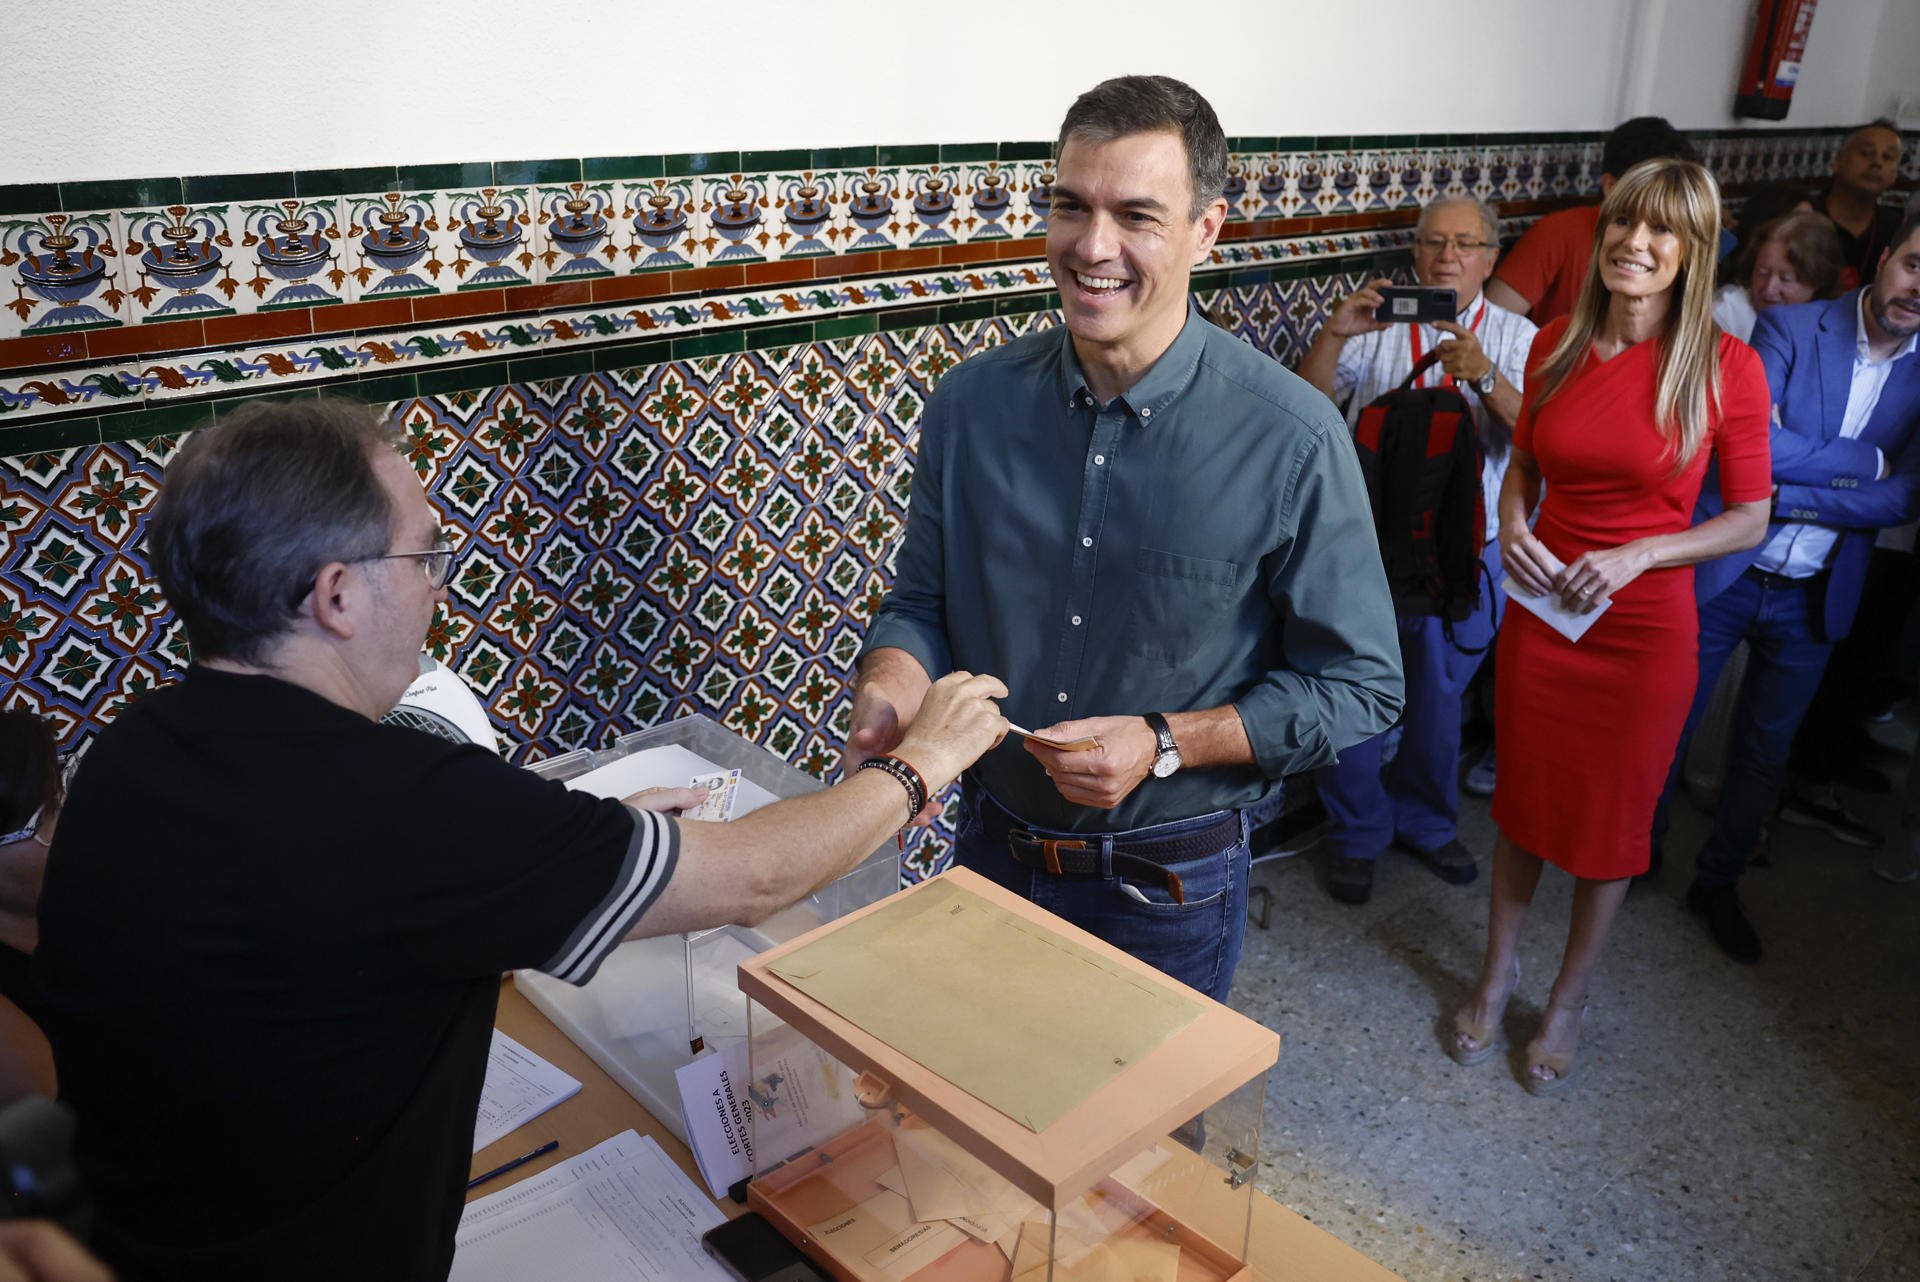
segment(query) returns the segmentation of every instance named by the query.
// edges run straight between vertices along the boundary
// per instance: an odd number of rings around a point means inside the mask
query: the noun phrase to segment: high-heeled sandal
[[[1485,1062],[1501,1049],[1500,1027],[1503,1021],[1505,1008],[1518,984],[1521,972],[1517,959],[1513,967],[1513,981],[1497,1012],[1482,1025],[1465,1017],[1464,1008],[1455,1012],[1453,1019],[1453,1038],[1444,1046],[1447,1053],[1457,1064],[1470,1067]],[[1471,1039],[1475,1044],[1472,1048],[1461,1045],[1461,1038]]]
[[[1552,1095],[1564,1090],[1571,1084],[1575,1073],[1579,1045],[1567,1052],[1549,1052],[1542,1049],[1538,1036],[1528,1043],[1526,1051],[1527,1067],[1524,1086],[1529,1093],[1538,1096]],[[1576,1022],[1577,1030],[1584,1022],[1588,1007],[1583,1004]],[[1535,1076],[1535,1068],[1544,1068],[1555,1074],[1549,1078]]]

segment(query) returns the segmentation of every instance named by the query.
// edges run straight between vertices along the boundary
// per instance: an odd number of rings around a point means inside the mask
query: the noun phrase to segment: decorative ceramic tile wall
[[[1031,312],[401,400],[388,406],[431,499],[464,546],[459,570],[427,643],[478,691],[502,733],[533,756],[607,742],[612,736],[692,711],[706,713],[817,776],[837,768],[850,692],[850,666],[869,618],[892,581],[892,558],[904,527],[920,411],[937,379],[967,356],[1058,320],[1055,312]],[[9,551],[0,564],[0,672],[12,687],[7,697],[52,717],[69,743],[96,734],[126,701],[180,675],[187,658],[183,634],[154,587],[139,539],[178,436],[57,449],[0,459],[0,528]],[[1300,341],[1300,318],[1358,278],[1217,290],[1202,299],[1250,341],[1285,354]],[[943,847],[939,833],[913,854],[917,871],[931,868]]]
[[[523,757],[563,751],[692,711],[705,712],[817,776],[835,770],[847,718],[851,658],[887,587],[906,512],[920,411],[934,383],[965,356],[1055,322],[1040,244],[1052,200],[1045,145],[1011,144],[478,165],[0,189],[0,268],[14,294],[0,316],[0,698],[45,712],[70,743],[98,732],[126,702],[179,675],[187,660],[183,633],[149,577],[140,530],[181,435],[230,403],[214,393],[334,391],[389,405],[432,500],[465,542],[461,567],[428,643],[472,684]],[[1508,203],[1510,232],[1556,201],[1593,193],[1599,152],[1594,137],[1407,138],[1234,139],[1230,227],[1195,287],[1216,317],[1254,345],[1291,364],[1331,303],[1405,246],[1409,211],[1440,194],[1470,192]],[[1704,140],[1709,159],[1730,186],[1823,172],[1836,135],[1742,134]],[[946,836],[933,832],[911,852],[916,875],[938,866]]]
[[[1053,179],[1046,143],[1012,143],[537,161],[0,187],[0,268],[11,291],[0,318],[0,404],[0,432],[24,420],[331,378],[366,369],[464,363],[509,345],[544,352],[888,308],[916,298],[973,299],[1048,288],[1040,256]],[[1479,194],[1525,217],[1539,204],[1595,194],[1600,141],[1593,135],[1407,135],[1233,139],[1223,251],[1253,260],[1337,256],[1372,246],[1321,242],[1325,231],[1366,238],[1404,225],[1403,213],[1442,194]],[[1837,131],[1703,136],[1700,147],[1730,186],[1824,173]],[[891,279],[848,284],[880,271]]]

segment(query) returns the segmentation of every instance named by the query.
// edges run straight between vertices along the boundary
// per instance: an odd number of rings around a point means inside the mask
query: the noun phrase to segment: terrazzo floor
[[[1270,1080],[1260,1184],[1273,1197],[1412,1282],[1831,1279],[1876,1282],[1920,1276],[1920,882],[1895,886],[1871,875],[1869,854],[1816,832],[1776,824],[1768,866],[1748,870],[1741,895],[1767,949],[1758,966],[1726,960],[1682,902],[1707,816],[1679,805],[1666,869],[1624,904],[1590,1002],[1576,1080],[1560,1097],[1534,1098],[1523,1091],[1524,1045],[1536,1027],[1564,940],[1572,880],[1549,868],[1521,942],[1522,982],[1506,1013],[1506,1052],[1474,1068],[1459,1068],[1442,1053],[1441,1031],[1473,981],[1483,945],[1493,832],[1485,802],[1463,797],[1461,838],[1482,857],[1479,881],[1450,887],[1404,854],[1384,856],[1371,903],[1354,909],[1328,898],[1320,851],[1256,864],[1252,882],[1274,894],[1270,928],[1250,927],[1231,1002],[1282,1034],[1281,1059]],[[1889,833],[1897,829],[1899,778],[1892,796],[1848,799],[1860,815]]]

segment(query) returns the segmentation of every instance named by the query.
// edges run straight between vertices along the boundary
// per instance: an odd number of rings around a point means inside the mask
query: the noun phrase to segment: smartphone
[[[703,1248],[739,1282],[829,1282],[795,1246],[758,1213],[748,1212],[706,1232],[702,1237]]]
[[[1440,320],[1453,321],[1458,314],[1456,290],[1450,287],[1402,286],[1386,286],[1379,290],[1383,300],[1373,314],[1377,321],[1392,323],[1416,323]]]

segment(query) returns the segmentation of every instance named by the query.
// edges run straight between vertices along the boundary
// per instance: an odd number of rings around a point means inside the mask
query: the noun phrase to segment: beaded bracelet
[[[929,800],[929,792],[923,779],[915,768],[897,756],[882,754],[868,759],[861,764],[859,769],[880,769],[898,781],[908,793],[909,807],[909,822],[923,810]]]

